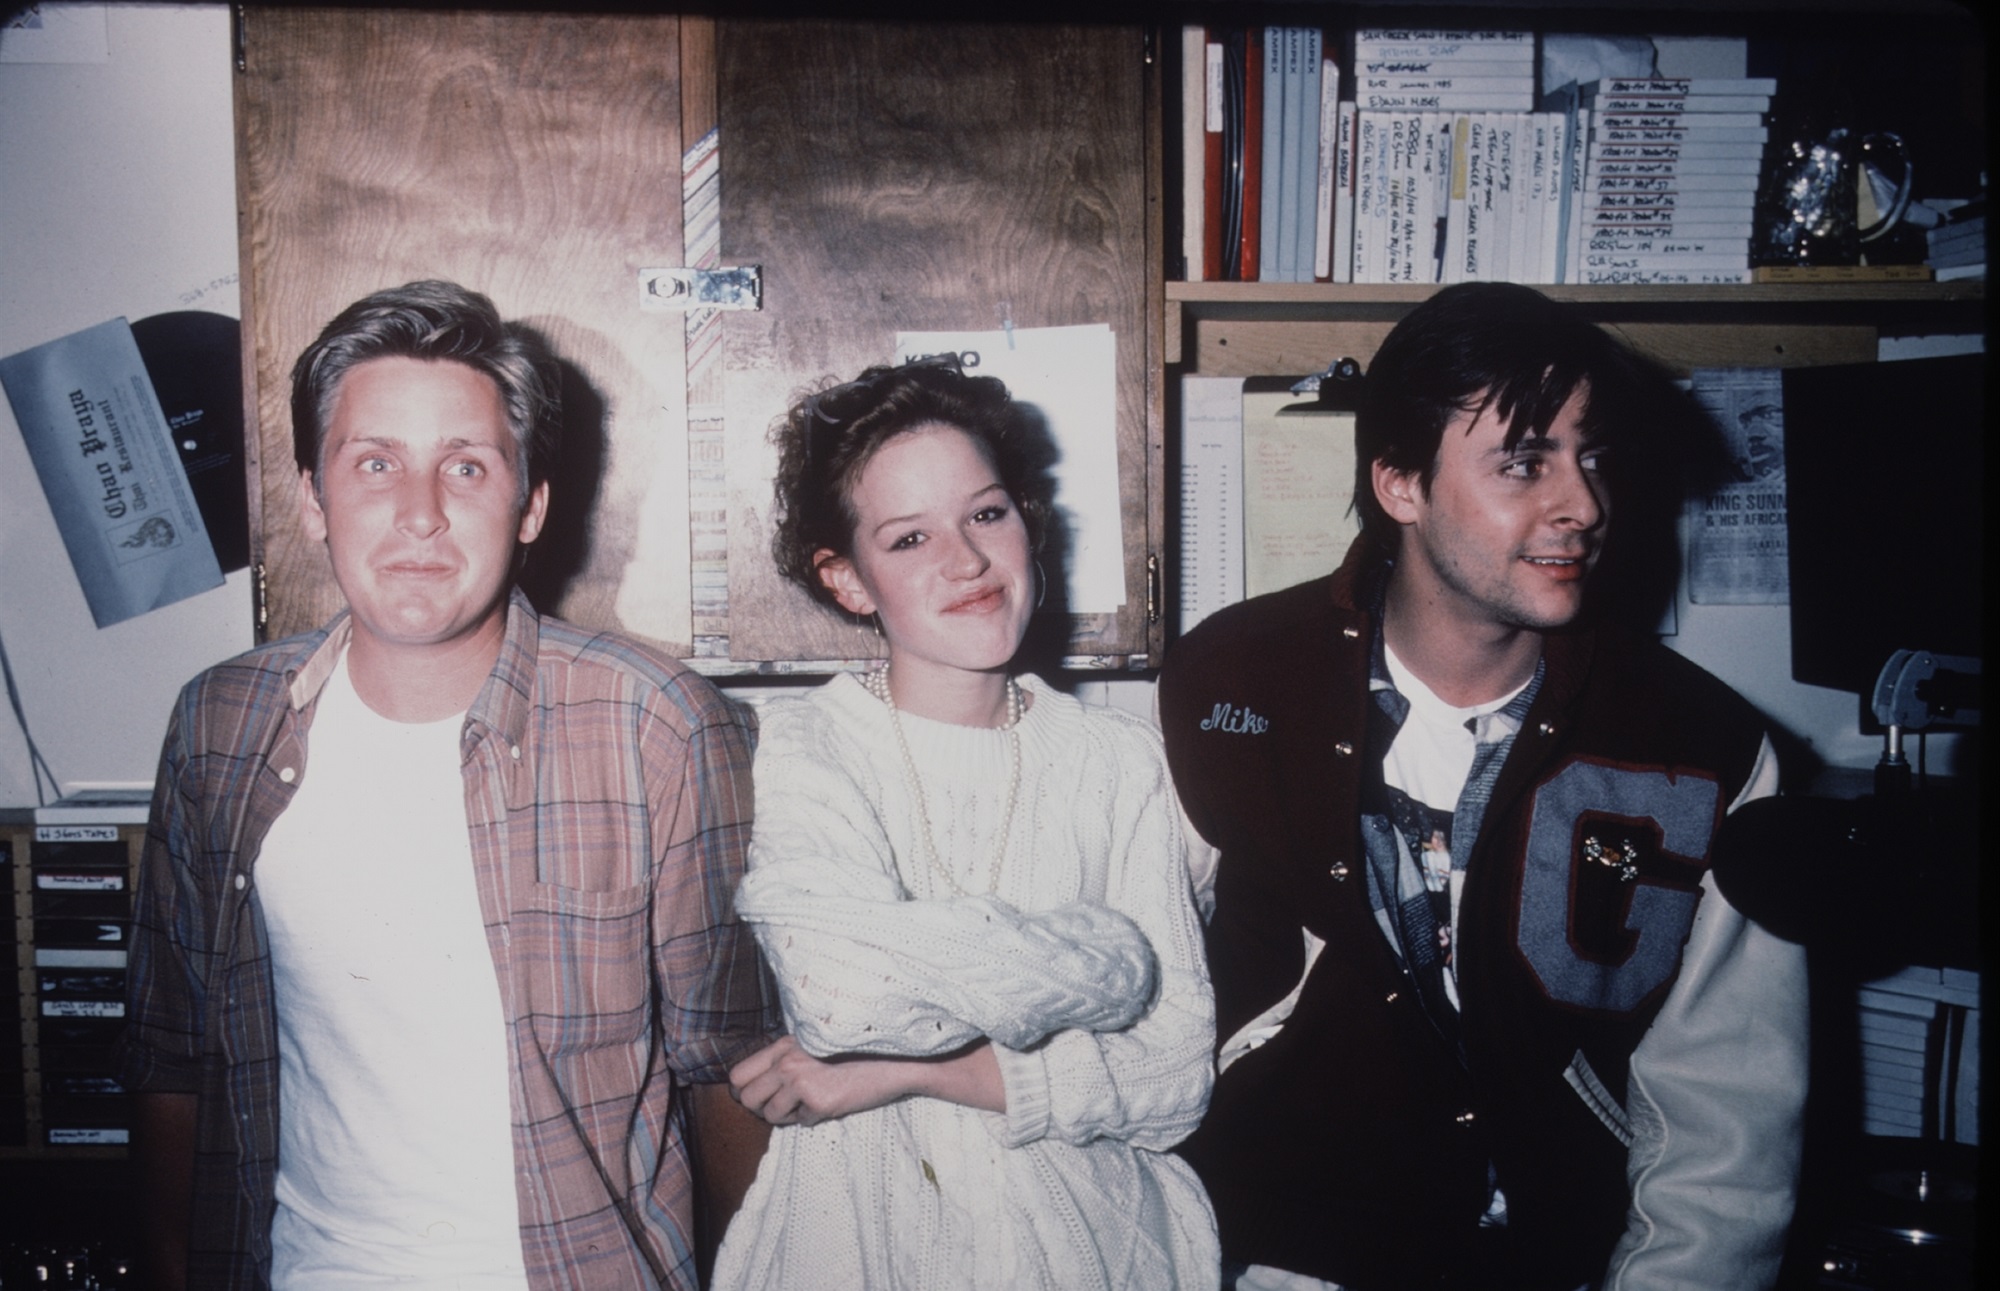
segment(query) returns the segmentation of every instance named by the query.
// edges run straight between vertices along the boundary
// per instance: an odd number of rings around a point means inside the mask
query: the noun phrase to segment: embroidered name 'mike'
[[[1262,734],[1267,730],[1270,720],[1246,708],[1240,709],[1227,702],[1220,702],[1215,705],[1210,716],[1200,723],[1200,729],[1232,733]]]

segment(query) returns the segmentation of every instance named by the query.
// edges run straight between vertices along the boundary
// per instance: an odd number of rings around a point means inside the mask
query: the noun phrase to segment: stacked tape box
[[[131,1102],[116,1077],[116,1049],[125,1025],[127,956],[134,860],[143,834],[144,809],[114,808],[119,819],[63,823],[64,815],[88,814],[61,808],[40,808],[33,826],[0,827],[0,845],[7,850],[14,984],[0,1015],[9,1043],[0,1048],[0,1156],[122,1154],[130,1140]]]
[[[1864,984],[1858,992],[1864,1132],[1874,1135],[1978,1143],[1979,1076],[1978,1072],[1980,983],[1978,972],[1962,969],[1917,966]]]
[[[1344,245],[1354,283],[1443,283],[1473,280],[1554,281],[1556,177],[1561,146],[1551,114],[1535,113],[1534,40],[1532,33],[1363,29],[1354,37],[1357,73],[1353,215]]]
[[[1664,79],[1603,79],[1580,88],[1577,112],[1589,135],[1588,153],[1577,208],[1578,282],[1593,284],[1693,284],[1749,282],[1749,253],[1754,205],[1767,137],[1765,118],[1776,82],[1765,78]]]
[[[1987,257],[1985,202],[1982,198],[1948,213],[1944,222],[1928,230],[1926,263],[1934,269],[1939,280],[1984,277]]]

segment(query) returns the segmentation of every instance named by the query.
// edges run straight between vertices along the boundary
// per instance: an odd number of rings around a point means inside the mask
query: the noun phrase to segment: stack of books
[[[1754,77],[1601,79],[1537,100],[1535,37],[1531,32],[1364,28],[1354,33],[1349,57],[1319,28],[1188,27],[1183,32],[1183,251],[1189,280],[1419,284],[1486,280],[1531,283],[1653,284],[1749,282],[1752,222],[1775,80]]]
[[[1964,969],[1914,966],[1863,984],[1858,992],[1863,1130],[1871,1135],[1977,1141],[1977,1019],[1980,1006],[1980,974]]]
[[[1375,30],[1356,33],[1357,117],[1354,146],[1352,219],[1336,237],[1335,254],[1346,258],[1351,281],[1365,283],[1440,283],[1483,278],[1552,281],[1543,265],[1542,222],[1558,189],[1550,183],[1557,170],[1552,118],[1530,112],[1535,96],[1533,35],[1525,32]]]
[[[1531,32],[1511,32],[1362,29],[1355,33],[1356,101],[1361,111],[1527,111],[1534,106],[1534,39]]]
[[[1927,231],[1928,251],[1925,262],[1932,267],[1938,280],[1985,277],[1986,260],[1985,204],[1983,198],[1951,211],[1944,222]]]
[[[1183,31],[1183,254],[1189,280],[1366,283],[1439,283],[1481,278],[1560,282],[1567,199],[1581,177],[1580,144],[1563,113],[1534,113],[1536,40],[1530,32],[1374,28],[1355,31],[1347,76],[1333,42],[1319,28],[1188,27]]]
[[[1664,79],[1604,79],[1582,87],[1577,102],[1578,125],[1588,133],[1587,161],[1576,207],[1571,249],[1579,272],[1567,280],[1596,284],[1733,283],[1750,281],[1749,246],[1757,188],[1767,136],[1765,118],[1776,83],[1768,78]]]
[[[1188,195],[1183,207],[1188,278],[1233,281],[1312,281],[1330,278],[1335,119],[1342,88],[1339,67],[1318,27],[1189,28],[1184,31],[1183,142]]]
[[[1331,159],[1322,165],[1322,140],[1332,134],[1321,122],[1339,100],[1338,65],[1324,56],[1322,31],[1314,27],[1267,27],[1262,34],[1262,156],[1258,280],[1273,282],[1310,282],[1324,274],[1331,207]]]

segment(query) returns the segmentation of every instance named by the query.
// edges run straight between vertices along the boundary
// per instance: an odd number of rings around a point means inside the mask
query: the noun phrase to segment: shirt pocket
[[[532,883],[513,914],[510,936],[515,973],[525,989],[530,1021],[542,1051],[554,1056],[638,1043],[647,1033],[651,1014],[650,889],[646,884],[600,891]]]

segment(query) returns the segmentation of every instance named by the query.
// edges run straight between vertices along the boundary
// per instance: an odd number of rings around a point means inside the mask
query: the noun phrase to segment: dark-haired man
[[[778,1030],[774,996],[750,936],[730,912],[749,831],[751,720],[697,677],[636,642],[539,616],[512,586],[519,553],[543,528],[558,426],[553,365],[483,296],[434,280],[370,295],[331,322],[294,367],[292,404],[301,514],[308,536],[325,543],[348,610],[321,630],[259,648],[205,672],[182,692],[166,737],[138,892],[125,1079],[135,1092],[157,1284],[200,1287],[694,1287],[698,1249],[713,1247],[761,1152],[763,1129],[727,1097],[726,1071]]]
[[[1207,1120],[1183,1148],[1212,1193],[1230,1279],[1240,1288],[1752,1288],[1774,1281],[1795,1196],[1805,1052],[1803,955],[1732,910],[1707,873],[1710,844],[1726,811],[1775,787],[1775,767],[1759,716],[1729,689],[1651,640],[1592,623],[1586,608],[1614,523],[1662,466],[1671,394],[1651,368],[1586,320],[1526,287],[1479,283],[1442,290],[1393,329],[1370,367],[1357,428],[1356,504],[1363,531],[1338,573],[1218,612],[1172,649],[1160,682],[1160,710],[1172,771],[1191,821],[1217,851],[1206,949],[1218,998],[1219,1076]]]

